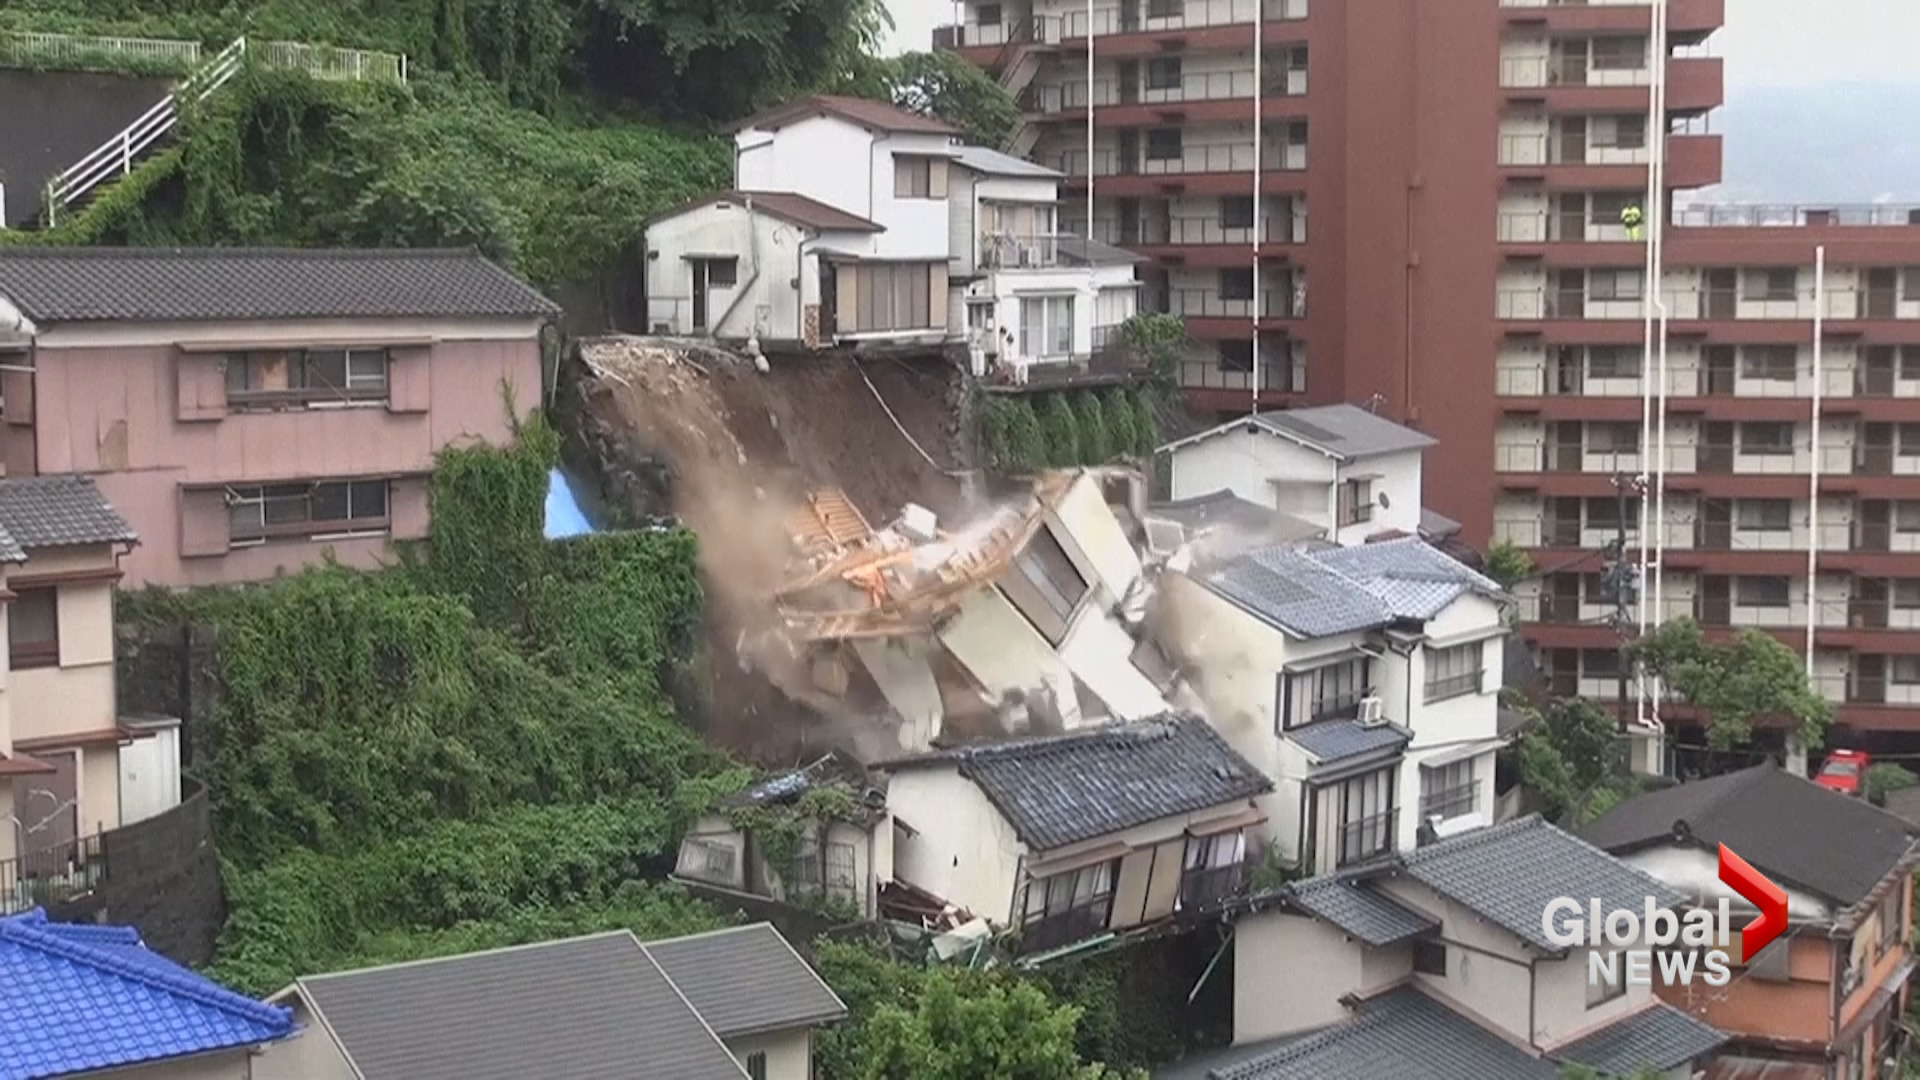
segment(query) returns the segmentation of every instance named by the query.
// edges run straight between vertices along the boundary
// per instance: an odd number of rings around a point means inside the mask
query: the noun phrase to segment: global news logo
[[[1721,897],[1716,909],[1694,908],[1679,916],[1649,895],[1640,912],[1622,908],[1607,909],[1599,899],[1580,901],[1566,896],[1551,899],[1543,909],[1542,928],[1547,940],[1560,948],[1588,947],[1588,982],[1599,985],[1649,985],[1686,986],[1698,979],[1715,988],[1730,983],[1732,962],[1728,952],[1731,936],[1730,900]],[[1740,930],[1740,956],[1750,959],[1779,937],[1787,927],[1787,896],[1782,890],[1723,844],[1719,848],[1719,879],[1758,909],[1759,915]]]

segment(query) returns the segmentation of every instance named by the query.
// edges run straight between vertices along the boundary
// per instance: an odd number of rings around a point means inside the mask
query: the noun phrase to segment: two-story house
[[[1911,944],[1910,878],[1920,850],[1909,823],[1862,800],[1833,792],[1770,764],[1635,796],[1581,830],[1583,837],[1687,896],[1691,903],[1713,908],[1724,898],[1732,906],[1735,927],[1747,922],[1754,908],[1718,879],[1718,847],[1723,843],[1787,892],[1788,931],[1756,956],[1735,965],[1735,980],[1726,987],[1661,987],[1666,1000],[1732,1034],[1735,1043],[1721,1061],[1728,1077],[1774,1076],[1816,1080],[1875,1080],[1892,1075],[1887,1066],[1901,1033],[1915,961]]]
[[[1315,523],[1336,543],[1354,545],[1382,533],[1439,539],[1458,531],[1458,523],[1422,509],[1422,455],[1435,439],[1349,403],[1249,415],[1165,445],[1157,452],[1167,458],[1171,499],[1186,500],[1226,490],[1254,503]]]
[[[94,476],[102,493],[133,525],[143,542],[125,557],[126,584],[195,585],[260,580],[316,562],[329,550],[343,564],[367,567],[390,557],[389,541],[423,538],[428,524],[427,483],[438,450],[470,440],[510,442],[515,420],[543,403],[540,333],[559,309],[527,285],[473,250],[42,249],[0,248],[0,448],[9,477],[72,472]]]
[[[0,813],[9,817],[0,831],[0,913],[32,907],[32,891],[41,880],[71,884],[72,875],[85,872],[87,838],[173,807],[180,800],[178,744],[172,733],[124,725],[118,719],[115,683],[114,585],[120,578],[119,560],[136,542],[136,534],[85,476],[62,475],[0,478],[0,598],[7,607],[0,667]]]
[[[1533,816],[1423,846],[1358,871],[1289,885],[1247,903],[1234,928],[1234,1043],[1243,1053],[1213,1067],[1208,1080],[1378,1080],[1385,1077],[1471,1077],[1475,1080],[1557,1080],[1573,1065],[1607,1076],[1653,1075],[1687,1080],[1726,1039],[1722,1032],[1661,1001],[1649,986],[1589,978],[1588,948],[1556,946],[1543,935],[1542,910],[1561,895],[1596,899],[1607,909],[1641,910],[1649,897],[1670,910],[1685,898],[1658,881]]]
[[[268,1047],[246,1075],[257,1080],[352,1080],[407,1077],[411,1080],[463,1080],[478,1076],[539,1077],[558,1080],[644,1075],[690,1080],[811,1080],[813,1032],[846,1016],[845,1005],[771,924],[758,924],[646,943],[624,930],[453,956],[301,978],[269,1000],[290,1009],[299,1027],[294,1036]]]
[[[1171,714],[1139,723],[1114,724],[1060,736],[1006,740],[910,757],[875,766],[889,777],[888,802],[895,822],[894,867],[897,879],[1017,934],[1021,951],[1035,954],[1156,924],[1178,913],[1214,910],[1245,887],[1250,861],[1249,831],[1262,819],[1254,799],[1272,788],[1270,782],[1198,717]]]
[[[1194,689],[1221,733],[1277,783],[1262,803],[1270,818],[1266,838],[1286,858],[1310,873],[1325,873],[1414,845],[1422,828],[1444,835],[1493,821],[1495,752],[1500,745],[1498,693],[1502,683],[1506,594],[1493,582],[1415,537],[1347,548],[1270,547],[1161,577],[1155,636],[1178,667],[1193,673]]]

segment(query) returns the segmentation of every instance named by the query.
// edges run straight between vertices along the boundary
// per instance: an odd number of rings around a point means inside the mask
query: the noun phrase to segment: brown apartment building
[[[0,249],[0,449],[8,477],[70,472],[91,477],[140,538],[121,561],[126,584],[201,585],[261,580],[331,557],[362,568],[392,559],[391,541],[423,538],[428,528],[427,482],[438,450],[465,442],[510,440],[513,420],[542,404],[541,332],[558,308],[511,274],[471,250]]]
[[[1664,300],[1669,317],[1664,617],[1691,615],[1710,628],[1766,627],[1801,649],[1813,623],[1818,683],[1853,731],[1920,731],[1920,573],[1899,570],[1902,553],[1920,552],[1920,218],[1903,207],[1691,207],[1683,195],[1721,181],[1721,137],[1707,129],[1723,97],[1722,60],[1709,54],[1726,0],[1666,0],[1664,55],[1655,56],[1656,5],[1627,0],[1097,0],[1091,8],[1042,0],[966,0],[961,23],[938,30],[934,41],[996,72],[1027,109],[1013,148],[1066,171],[1081,202],[1062,209],[1061,222],[1144,253],[1142,309],[1182,313],[1199,348],[1180,376],[1193,406],[1222,412],[1340,402],[1367,404],[1434,435],[1427,505],[1462,522],[1469,542],[1514,541],[1556,572],[1521,596],[1548,674],[1562,691],[1613,696],[1616,637],[1604,624],[1595,553],[1620,524],[1613,474],[1640,472],[1646,240],[1623,225],[1622,210],[1644,203],[1657,140],[1665,139]],[[1813,426],[1815,310],[1823,313],[1818,446]],[[1648,131],[1655,74],[1664,77],[1666,130]],[[1815,297],[1816,250],[1825,247],[1824,289]],[[1638,507],[1628,505],[1629,546],[1637,544]],[[1815,587],[1807,588],[1808,548],[1817,546]]]

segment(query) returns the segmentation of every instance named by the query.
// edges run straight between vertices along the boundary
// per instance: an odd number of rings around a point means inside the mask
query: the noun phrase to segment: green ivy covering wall
[[[1153,389],[1145,387],[1076,391],[1068,390],[1022,395],[994,395],[987,397],[981,412],[983,447],[994,471],[1017,476],[1051,467],[1096,466],[1125,460],[1148,461],[1158,443],[1158,426],[1152,402]]]

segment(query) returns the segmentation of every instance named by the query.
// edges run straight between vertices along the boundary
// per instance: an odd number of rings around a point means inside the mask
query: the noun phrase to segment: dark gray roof
[[[1287,893],[1298,908],[1331,924],[1360,941],[1376,947],[1394,944],[1440,928],[1438,922],[1401,904],[1356,880],[1340,877],[1323,877],[1287,886]]]
[[[1543,951],[1560,951],[1544,937],[1541,916],[1548,902],[1562,896],[1597,898],[1606,909],[1640,910],[1650,895],[1665,908],[1679,908],[1687,899],[1668,886],[1534,815],[1496,826],[1470,832],[1408,852],[1400,860],[1407,876],[1477,913]]]
[[[846,1006],[770,924],[759,924],[649,943],[644,948],[717,1035],[726,1039],[765,1032],[813,1025],[845,1018]]]
[[[1728,1037],[1719,1030],[1671,1006],[1656,1000],[1653,1005],[1552,1052],[1554,1059],[1586,1066],[1606,1076],[1630,1076],[1646,1070],[1663,1071],[1698,1060],[1728,1041]]]
[[[1255,414],[1254,421],[1268,430],[1348,460],[1425,448],[1437,442],[1431,437],[1349,403]]]
[[[1036,163],[995,150],[975,145],[962,145],[956,148],[954,160],[962,166],[983,174],[1019,178],[1060,180],[1065,174]]]
[[[38,323],[109,321],[249,321],[298,318],[543,317],[558,314],[558,307],[519,279],[472,249],[149,249],[0,247],[0,293]]]
[[[1287,730],[1284,737],[1300,746],[1320,764],[1328,764],[1391,749],[1403,749],[1410,741],[1412,732],[1393,724],[1362,725],[1358,720],[1342,719],[1325,721]]]
[[[1065,261],[1092,266],[1115,266],[1132,265],[1146,261],[1143,257],[1121,248],[1096,240],[1091,240],[1071,235],[1062,235],[1057,239],[1058,255]]]
[[[951,764],[978,786],[1031,849],[1045,851],[1177,815],[1216,807],[1267,792],[1273,785],[1261,772],[1227,745],[1202,718],[1190,716],[1170,716],[1136,723],[1107,725],[1064,736],[1021,739],[920,755],[880,767],[894,770]]]
[[[1473,592],[1492,597],[1505,595],[1498,584],[1418,538],[1403,538],[1314,553],[1314,559],[1356,581],[1388,605],[1396,618],[1424,620],[1433,618],[1465,593]]]
[[[1865,900],[1900,863],[1913,845],[1912,825],[1859,799],[1835,793],[1768,763],[1757,767],[1634,796],[1580,831],[1584,838],[1609,851],[1622,852],[1670,840],[1681,823],[1694,842],[1713,847],[1724,843],[1761,872],[1779,882],[1850,906]]]
[[[1419,528],[1422,535],[1430,539],[1437,539],[1451,536],[1460,532],[1463,527],[1460,522],[1428,508],[1422,507]]]
[[[1289,1043],[1267,1055],[1212,1071],[1210,1080],[1380,1080],[1403,1077],[1424,1080],[1558,1080],[1559,1066],[1530,1054],[1414,988],[1405,987],[1363,1003],[1351,1017]]]
[[[746,1074],[633,935],[623,931],[547,943],[300,979],[300,994],[317,1011],[365,1080],[512,1080],[536,1076],[560,1080],[628,1080],[643,1061],[646,1074],[696,1080],[738,1080]]]
[[[0,479],[0,560],[21,561],[31,549],[70,546],[136,542],[137,534],[99,492],[91,477],[75,474],[58,474]]]
[[[1394,615],[1387,603],[1354,581],[1307,554],[1282,546],[1244,554],[1202,578],[1203,584],[1265,621],[1302,638],[1319,638],[1383,627],[1392,622]]]

